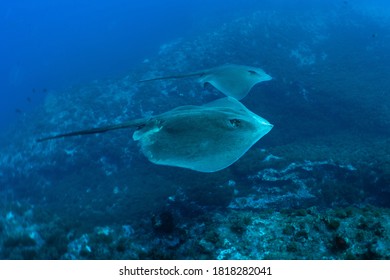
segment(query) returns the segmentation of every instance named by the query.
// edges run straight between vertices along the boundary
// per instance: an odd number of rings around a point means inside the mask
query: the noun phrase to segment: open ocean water
[[[3,1],[0,5],[0,81],[2,86],[0,97],[0,259],[390,259],[390,58],[390,5],[385,1],[250,1],[180,1],[176,0],[122,1],[21,1]],[[153,164],[144,155],[132,137],[134,128],[93,135],[71,137],[37,143],[37,139],[55,134],[114,124],[138,118],[148,118],[185,105],[202,105],[225,96],[209,83],[204,86],[192,77],[139,83],[143,79],[207,69],[229,63],[259,67],[272,76],[272,80],[256,84],[241,102],[250,110],[269,121],[274,127],[236,162],[221,171],[205,173],[183,168]]]

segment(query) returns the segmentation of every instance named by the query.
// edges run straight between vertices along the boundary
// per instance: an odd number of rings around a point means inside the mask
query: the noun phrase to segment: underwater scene
[[[334,1],[327,6],[324,1],[314,1],[315,5],[296,7],[289,1],[276,1],[278,5],[257,5],[233,16],[203,24],[196,31],[168,40],[128,67],[125,74],[107,78],[102,77],[56,89],[40,88],[41,100],[29,111],[16,109],[17,119],[0,132],[0,259],[134,259],[293,260],[390,259],[390,7],[358,5],[352,1]]]

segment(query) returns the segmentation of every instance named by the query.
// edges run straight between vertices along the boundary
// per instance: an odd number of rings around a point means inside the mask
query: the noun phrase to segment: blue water
[[[5,127],[19,116],[15,109],[25,112],[29,112],[44,99],[47,91],[60,89],[102,78],[118,77],[125,74],[131,68],[156,52],[161,44],[168,42],[178,37],[192,36],[202,31],[208,26],[214,26],[257,7],[256,1],[246,0],[240,2],[232,1],[176,1],[172,0],[160,1],[155,0],[137,1],[116,0],[112,1],[51,1],[47,0],[29,1],[17,1],[6,0],[0,2],[0,82],[1,86],[0,129]]]
[[[0,129],[3,129],[16,120],[21,112],[29,112],[43,100],[48,91],[64,88],[102,78],[118,77],[148,57],[154,54],[162,44],[179,37],[193,36],[224,22],[262,8],[303,10],[314,7],[326,8],[344,1],[309,1],[301,0],[295,1],[217,0],[181,1],[169,0],[159,1],[155,0],[135,1],[118,0],[110,1],[51,1],[47,0],[29,1],[18,0],[18,1],[5,0],[0,2],[0,82],[2,86],[0,100]]]
[[[304,0],[211,0],[181,1],[177,0],[111,1],[19,1],[0,2],[0,259],[370,259],[390,259],[390,83],[388,77],[390,61],[390,5],[388,1]],[[202,86],[194,78],[138,83],[141,79],[210,68],[227,62],[259,67],[272,76],[272,80],[255,85],[241,103],[274,125],[273,129],[229,167],[215,173],[203,173],[181,168],[154,164],[147,159],[131,136],[135,128],[90,136],[76,137],[38,143],[37,138],[159,114],[184,105],[200,105],[224,96],[210,85]]]

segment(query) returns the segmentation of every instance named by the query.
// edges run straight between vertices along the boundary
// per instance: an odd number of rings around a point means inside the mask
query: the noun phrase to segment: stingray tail
[[[37,142],[41,142],[53,139],[68,137],[84,135],[104,133],[108,131],[122,129],[128,128],[132,128],[136,127],[137,129],[142,128],[145,124],[145,119],[136,119],[138,120],[134,120],[115,125],[111,125],[102,127],[95,128],[84,130],[76,131],[67,133],[59,134],[52,136],[41,138],[36,140]]]
[[[158,77],[147,79],[137,81],[139,82],[147,82],[161,80],[176,79],[192,77],[198,76],[202,76],[206,73],[203,71],[199,71],[201,72],[196,72],[185,74],[174,75],[168,76]]]

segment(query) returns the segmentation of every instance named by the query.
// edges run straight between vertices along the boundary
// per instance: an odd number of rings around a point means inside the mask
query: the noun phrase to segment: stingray
[[[190,77],[197,77],[199,82],[204,86],[208,83],[210,84],[227,96],[230,96],[238,100],[240,100],[245,97],[254,85],[261,82],[270,80],[273,78],[264,72],[261,68],[231,64],[225,65],[201,71],[184,74],[173,75],[169,76],[152,78],[139,81],[140,82],[144,82],[160,80],[175,79]]]
[[[226,97],[201,106],[182,106],[156,116],[132,120],[120,124],[61,134],[40,139],[39,142],[57,138],[89,134],[101,133],[117,129],[132,128],[136,129],[133,135],[133,140],[138,141],[142,152],[152,163],[171,166],[186,168],[202,172],[214,172],[226,168],[238,160],[254,144],[274,127],[266,120],[250,111],[242,104],[233,98]]]

